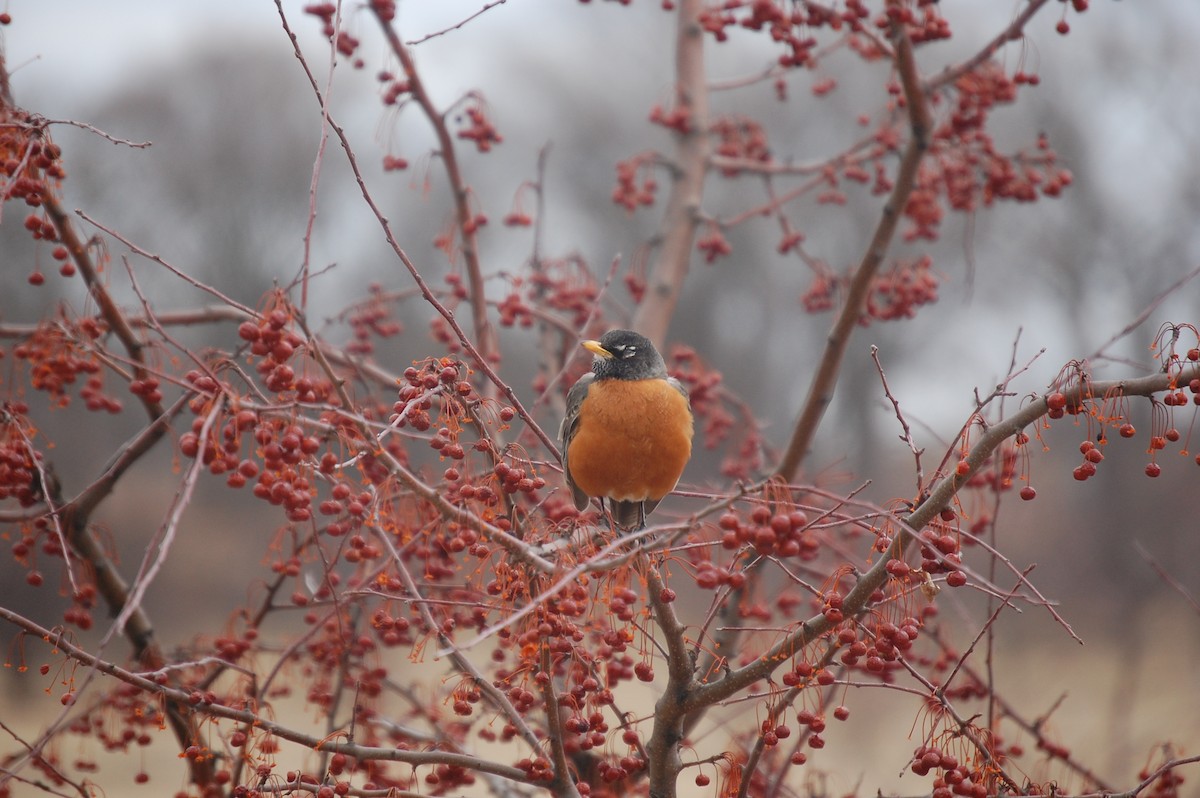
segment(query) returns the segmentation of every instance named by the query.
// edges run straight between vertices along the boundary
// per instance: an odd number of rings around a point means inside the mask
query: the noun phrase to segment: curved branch
[[[788,482],[794,482],[824,413],[832,398],[851,335],[858,324],[869,293],[870,284],[887,253],[901,216],[915,185],[920,163],[928,148],[932,123],[914,56],[912,43],[903,26],[893,23],[892,35],[896,42],[896,67],[903,87],[911,135],[902,157],[892,192],[882,210],[880,219],[859,265],[852,276],[841,311],[826,340],[826,345],[787,449],[774,473]]]
[[[94,655],[54,631],[47,629],[0,605],[0,617],[47,642],[72,659],[145,692],[162,696],[169,702],[193,707],[192,711],[216,718],[230,719],[318,752],[341,753],[356,759],[401,762],[416,766],[440,764],[452,765],[482,773],[488,773],[527,784],[528,778],[524,770],[471,755],[439,750],[413,751],[390,747],[380,747],[344,742],[335,737],[310,735],[264,716],[249,711],[204,701],[198,693],[162,685],[146,675],[128,670]],[[155,670],[150,675],[156,675],[161,671]]]
[[[923,91],[928,93],[951,83],[979,66],[988,60],[1008,42],[1019,39],[1023,36],[1025,25],[1049,0],[1028,0],[1028,6],[1015,17],[1009,25],[985,44],[983,48],[970,58],[956,65],[948,67],[936,76],[922,83]]]
[[[855,617],[868,606],[871,594],[885,583],[888,577],[886,568],[888,559],[899,558],[916,534],[938,515],[1005,441],[1041,419],[1049,412],[1047,396],[1040,396],[1011,416],[991,426],[985,431],[963,459],[967,467],[965,473],[954,472],[935,486],[924,500],[910,513],[898,521],[900,529],[888,551],[860,576],[854,587],[843,597],[843,612],[846,617]],[[820,613],[807,620],[750,664],[728,674],[719,681],[698,685],[687,699],[687,709],[692,710],[704,708],[729,697],[766,677],[793,653],[831,631],[834,625]],[[1191,364],[1175,374],[1161,373],[1129,380],[1084,381],[1061,391],[1069,405],[1082,405],[1099,397],[1108,398],[1152,395],[1200,377],[1200,364]]]
[[[676,135],[676,150],[672,188],[660,228],[662,244],[652,270],[644,299],[634,315],[632,327],[645,335],[659,347],[663,345],[688,270],[696,231],[698,227],[709,150],[708,127],[708,92],[705,73],[703,32],[698,20],[703,7],[701,0],[682,0],[677,11],[676,48],[676,107],[686,113],[686,130]]]
[[[403,68],[410,92],[433,128],[438,141],[439,154],[444,165],[455,205],[456,221],[462,243],[462,250],[471,291],[470,300],[474,330],[479,349],[488,362],[496,362],[499,356],[498,339],[488,317],[483,277],[478,252],[477,227],[470,206],[470,191],[463,178],[454,144],[443,113],[437,109],[422,80],[411,54],[400,38],[391,22],[382,9],[383,4],[372,3],[370,6],[379,23],[389,47]]]

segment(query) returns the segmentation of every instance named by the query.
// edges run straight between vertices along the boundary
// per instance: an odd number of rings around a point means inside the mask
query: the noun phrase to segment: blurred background
[[[1002,151],[1030,147],[1043,132],[1075,179],[1063,197],[948,216],[933,247],[897,246],[896,257],[930,251],[943,282],[939,301],[912,320],[858,330],[806,478],[836,487],[871,479],[867,497],[880,503],[913,494],[912,460],[868,355],[873,343],[932,468],[975,404],[1016,363],[1033,365],[1013,386],[1021,395],[1042,390],[1068,360],[1092,357],[1163,292],[1200,264],[1200,176],[1195,141],[1200,115],[1200,4],[1187,0],[1142,3],[1096,0],[1086,15],[1069,14],[1070,35],[1054,32],[1065,6],[1053,3],[1001,57],[1007,67],[1038,73],[1041,83],[995,114],[992,130]],[[195,3],[8,0],[13,23],[0,31],[17,102],[51,119],[84,121],[118,138],[153,145],[134,149],[66,125],[53,128],[68,171],[65,201],[180,269],[249,304],[298,273],[321,129],[320,111],[271,1],[222,0]],[[1081,648],[1041,611],[1005,618],[998,678],[1037,714],[1067,693],[1052,722],[1104,776],[1126,787],[1152,745],[1169,739],[1200,748],[1200,617],[1135,548],[1137,542],[1194,596],[1200,593],[1200,521],[1195,498],[1200,472],[1192,458],[1166,454],[1158,481],[1143,477],[1145,439],[1111,447],[1096,477],[1081,485],[1071,478],[1084,432],[1064,422],[1053,427],[1031,464],[1038,500],[1003,504],[998,543],[1019,568],[1037,562],[1033,577],[1087,644]],[[541,248],[546,257],[581,257],[601,276],[618,255],[626,266],[655,230],[662,204],[630,216],[611,202],[616,162],[648,149],[670,150],[668,134],[646,121],[651,107],[672,98],[672,16],[646,0],[630,4],[509,0],[459,28],[414,45],[418,67],[442,108],[473,90],[483,96],[504,142],[489,155],[461,146],[464,170],[490,223],[480,239],[489,272],[520,274],[532,252],[532,231],[499,225],[523,182],[537,179],[538,154],[547,150]],[[777,254],[778,225],[756,218],[729,231],[734,254],[711,265],[696,257],[670,338],[694,347],[765,420],[768,440],[783,447],[831,317],[805,314],[798,302],[812,275],[798,260]],[[448,192],[438,163],[430,163],[431,131],[415,111],[383,108],[375,74],[392,68],[369,14],[347,7],[347,28],[363,42],[361,71],[339,62],[332,79],[331,108],[404,248],[434,282],[448,270],[432,240],[447,225]],[[255,569],[260,546],[238,547],[237,535],[278,523],[264,508],[228,503],[222,483],[211,480],[187,519],[185,532],[150,594],[165,645],[187,641],[244,599],[236,559]],[[841,52],[818,73],[790,76],[788,102],[777,102],[771,82],[713,94],[713,111],[762,119],[777,157],[825,159],[862,134],[855,118],[883,107],[882,70]],[[366,208],[334,139],[322,164],[310,262],[335,267],[315,281],[311,318],[332,318],[376,281],[392,289],[411,286]],[[20,225],[24,209],[9,205],[0,221],[0,324],[33,323],[65,298],[80,305],[80,284],[52,274],[40,290],[25,283],[32,264],[51,265]],[[179,484],[165,450],[126,479],[100,513],[132,569]],[[844,208],[798,204],[792,213],[810,252],[840,271],[859,258],[878,215],[879,199],[852,190]],[[137,417],[96,420],[75,408],[44,417],[45,437],[70,444],[71,460],[57,464],[65,483],[78,489],[137,428]],[[846,731],[879,748],[878,762],[838,761],[855,751],[830,734],[831,790],[915,787],[896,777],[908,756],[893,723],[879,728],[863,719]],[[1200,282],[1179,289],[1091,365],[1098,379],[1138,374],[1154,368],[1149,346],[1163,321],[1200,323]],[[1010,20],[1020,3],[943,0],[955,38],[920,51],[927,75],[978,49]],[[727,44],[707,48],[709,73],[717,82],[757,75],[777,54],[765,36],[736,30]],[[416,42],[481,10],[483,0],[408,0],[399,4],[401,36]],[[151,262],[129,258],[139,282],[161,312],[211,301]],[[723,219],[762,200],[759,183],[712,176],[704,210]],[[392,368],[432,352],[424,306],[404,305],[405,336],[379,359]],[[319,81],[328,80],[329,61],[319,22],[290,0],[283,6]],[[14,586],[8,558],[0,566],[0,602],[53,624],[55,597]],[[533,375],[535,353],[519,330],[502,336],[509,373]],[[716,459],[699,455],[684,479],[697,486],[722,487]],[[109,240],[111,283],[123,301],[134,303],[118,242]],[[196,329],[179,333],[197,346],[227,339],[227,331]],[[6,680],[5,695],[41,698],[31,679]],[[840,88],[816,100],[811,82],[836,76]],[[384,154],[408,158],[407,171],[383,173]],[[625,289],[615,286],[613,301],[631,308]],[[10,381],[11,358],[0,363],[0,380]],[[1190,440],[1190,414],[1178,425]]]

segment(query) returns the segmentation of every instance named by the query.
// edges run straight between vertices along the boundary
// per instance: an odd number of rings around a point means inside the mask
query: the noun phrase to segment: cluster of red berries
[[[505,215],[502,221],[504,225],[511,227],[528,227],[533,225],[533,217],[528,213],[516,206],[512,211]]]
[[[34,520],[31,530],[26,528],[19,539],[14,542],[11,549],[14,560],[25,569],[25,582],[32,587],[40,587],[45,581],[44,574],[38,569],[34,558],[35,548],[45,557],[67,559],[69,555],[63,549],[58,535],[50,531],[50,523],[45,515]],[[63,622],[85,631],[93,626],[92,610],[96,604],[97,592],[94,583],[78,581],[89,577],[88,571],[78,571],[76,576],[78,587],[71,597],[71,602],[63,612]],[[0,472],[4,471],[3,459],[4,451],[0,447]],[[6,498],[4,488],[0,485],[0,498]]]
[[[395,0],[370,0],[369,4],[372,10],[385,22],[389,22],[394,19],[396,12],[396,4]]]
[[[932,259],[928,256],[923,256],[914,261],[900,261],[889,272],[876,275],[872,280],[864,312],[864,318],[886,321],[915,317],[918,308],[937,301],[939,280],[932,267]]]
[[[0,134],[0,170],[8,180],[0,190],[0,202],[18,198],[31,207],[40,207],[50,195],[52,185],[47,181],[58,181],[64,179],[66,174],[61,161],[62,151],[58,145],[43,139],[42,134],[31,134],[27,113],[6,106],[3,110],[6,131]]]
[[[336,4],[331,2],[309,4],[303,8],[304,13],[315,16],[321,20],[323,24],[323,35],[327,38],[332,39],[335,34],[334,22],[337,11]]]
[[[104,393],[104,380],[100,374],[92,374],[85,382],[80,391],[80,396],[88,410],[94,412],[103,410],[111,414],[118,414],[123,408],[122,401]],[[139,389],[144,390],[144,381],[136,381]],[[157,392],[161,398],[161,393],[155,385],[150,394]],[[133,383],[131,383],[131,391],[133,388]]]
[[[304,346],[304,339],[288,327],[292,318],[284,305],[264,313],[258,320],[244,322],[238,326],[238,334],[241,339],[250,343],[250,354],[264,358],[255,366],[270,391],[280,393],[293,389],[297,390],[297,400],[303,402],[315,402],[319,400],[313,383],[309,380],[303,387],[297,382],[295,372],[289,362],[298,350]]]
[[[310,519],[314,488],[300,463],[315,456],[322,449],[318,437],[306,435],[299,425],[278,419],[261,418],[255,411],[243,409],[217,417],[205,438],[201,440],[207,417],[206,408],[221,388],[214,378],[198,370],[186,374],[186,380],[198,393],[190,406],[195,414],[190,431],[180,436],[179,447],[184,456],[200,460],[213,475],[227,474],[227,484],[234,488],[244,487],[249,480],[258,478],[252,492],[256,497],[285,508],[289,520],[298,522]],[[262,465],[255,459],[241,456],[244,436],[252,430],[255,444],[261,451]],[[322,471],[331,470],[332,464],[321,458]]]
[[[932,772],[936,773],[933,785],[933,798],[950,798],[957,795],[966,798],[985,798],[988,792],[982,771],[968,767],[967,763],[960,763],[956,757],[935,745],[922,744],[914,751],[914,759],[911,769],[914,774],[924,776]]]
[[[160,387],[160,380],[151,374],[142,378],[136,378],[130,381],[129,387],[130,393],[140,398],[146,403],[154,405],[161,403],[164,397]]]
[[[1073,474],[1074,478],[1079,481],[1084,481],[1095,475],[1097,466],[1104,458],[1104,454],[1096,443],[1090,440],[1085,440],[1080,445],[1079,449],[1084,458],[1082,463],[1074,469]],[[1106,438],[1100,437],[1101,446],[1106,442]],[[1123,425],[1132,430],[1132,425]]]
[[[1186,390],[1176,388],[1170,389],[1162,396],[1162,406],[1155,405],[1158,411],[1168,410],[1159,415],[1147,446],[1152,459],[1145,467],[1145,474],[1153,479],[1161,475],[1161,467],[1154,459],[1156,453],[1165,449],[1169,444],[1179,442],[1183,437],[1179,429],[1171,424],[1170,408],[1200,405],[1200,378],[1190,380]],[[1106,433],[1102,430],[1094,440],[1086,439],[1078,446],[1084,460],[1073,470],[1073,477],[1078,481],[1085,481],[1096,474],[1098,465],[1104,460],[1103,447],[1109,442]],[[1090,402],[1086,400],[1070,400],[1063,392],[1055,390],[1046,395],[1047,417],[1054,420],[1060,419],[1067,415],[1078,415],[1089,412]],[[1107,421],[1115,427],[1120,438],[1133,439],[1137,433],[1135,426],[1120,415]],[[1021,498],[1028,500],[1036,498],[1036,492],[1030,485],[1021,489]],[[1186,353],[1187,361],[1194,362],[1200,361],[1200,349],[1193,348]],[[1028,441],[1026,433],[1018,433],[1017,440],[1018,446]],[[1200,456],[1196,456],[1196,463],[1200,466]]]
[[[460,370],[464,368],[461,362],[451,358],[431,358],[416,366],[409,366],[403,373],[404,384],[398,389],[398,400],[393,406],[392,424],[397,427],[409,426],[418,431],[426,431],[432,427],[432,419],[429,412],[436,396],[455,395],[464,398],[471,396],[473,389],[469,381],[461,378]]]
[[[798,250],[801,244],[807,239],[803,232],[793,229],[788,221],[784,218],[783,223],[784,228],[777,246],[777,253],[784,255],[793,250]]]
[[[273,505],[284,507],[289,520],[295,522],[308,521],[312,516],[311,504],[313,500],[314,488],[309,478],[303,474],[305,469],[299,467],[302,460],[315,454],[320,448],[320,441],[312,436],[306,436],[297,425],[292,424],[279,431],[274,423],[262,423],[255,430],[255,440],[262,448],[263,466],[252,491],[255,496]],[[246,477],[250,469],[246,468],[241,474]],[[242,463],[254,463],[248,459]]]
[[[626,160],[618,162],[616,166],[617,176],[617,185],[612,192],[612,201],[631,213],[641,206],[649,206],[653,204],[658,186],[651,169],[655,157],[653,153],[644,153]]]
[[[527,779],[532,782],[542,781],[549,782],[553,780],[554,776],[554,771],[549,760],[542,756],[532,758],[525,757],[516,762],[515,766],[523,771]]]
[[[506,327],[519,326],[528,329],[535,320],[534,306],[527,294],[535,294],[537,306],[554,310],[569,316],[576,326],[581,328],[587,324],[600,289],[586,269],[571,261],[553,260],[543,264],[543,268],[526,279],[516,278],[512,280],[513,290],[497,304],[501,325]]]
[[[814,666],[814,664],[805,660],[796,660],[791,670],[781,673],[781,681],[785,686],[794,687],[806,683],[810,680],[823,687],[827,687],[837,681],[832,671]],[[800,717],[801,725],[810,725],[811,712],[809,716]],[[805,723],[806,719],[810,723]]]
[[[1061,35],[1067,35],[1071,29],[1066,19],[1066,12],[1064,7],[1063,16],[1056,25],[1056,31]],[[1090,4],[1090,0],[1070,0],[1072,8],[1078,13],[1082,13],[1086,11]]]
[[[382,71],[376,76],[380,83],[386,85],[383,90],[382,101],[385,106],[392,106],[397,104],[400,98],[411,91],[411,84],[407,79],[401,78],[395,78],[389,71]]]
[[[947,181],[938,180],[927,172],[917,182],[909,196],[904,209],[904,216],[912,222],[911,227],[905,230],[903,236],[905,241],[910,243],[920,239],[931,241],[937,240],[939,227],[944,215],[939,195],[942,186],[953,186],[957,185]],[[973,194],[968,191],[965,195],[973,201]],[[949,162],[954,159],[944,159]]]
[[[530,291],[543,306],[568,316],[575,327],[581,329],[588,323],[600,293],[600,287],[586,266],[573,258],[552,260],[543,265],[543,269],[529,278]]]
[[[31,450],[31,436],[35,434],[32,426],[26,418],[28,407],[23,401],[5,402],[0,414],[0,500],[15,498],[22,507],[31,507],[42,498],[41,481],[36,461],[41,459],[41,453]]]
[[[1184,776],[1180,772],[1179,768],[1173,768],[1162,773],[1150,786],[1149,790],[1146,794],[1146,798],[1179,798],[1183,794],[1180,789],[1185,780]],[[1138,778],[1144,781],[1150,778],[1154,771],[1150,768],[1143,768],[1138,774]]]
[[[531,495],[545,486],[545,480],[541,477],[531,473],[523,467],[509,464],[501,460],[493,469],[495,476],[499,479],[501,490],[506,494],[522,493]]]
[[[504,327],[512,327],[516,325],[525,328],[531,327],[534,321],[532,310],[518,291],[512,291],[497,306],[499,313],[499,324]]]
[[[385,608],[378,608],[372,618],[371,625],[379,637],[381,643],[386,647],[394,647],[399,645],[412,644],[414,638],[410,635],[411,623],[406,617],[394,617]]]
[[[932,525],[922,530],[919,537],[922,570],[931,575],[946,573],[946,584],[952,587],[960,587],[966,584],[967,576],[961,569],[961,540],[959,536],[948,531],[940,525]]]
[[[326,2],[307,5],[303,8],[304,12],[318,18],[322,21],[322,34],[333,42],[336,50],[341,56],[349,58],[355,55],[361,43],[356,37],[344,30],[337,30],[335,26],[337,7],[334,3]],[[364,64],[363,59],[354,59],[353,64],[355,68],[361,68]]]
[[[936,240],[943,215],[942,200],[955,210],[972,212],[997,200],[1034,201],[1039,195],[1058,196],[1072,181],[1071,173],[1057,166],[1057,157],[1044,135],[1038,137],[1037,153],[1011,156],[997,152],[986,127],[991,112],[996,105],[1011,103],[1016,99],[1018,84],[1031,82],[1023,73],[1011,78],[999,64],[988,62],[959,77],[954,86],[955,106],[933,133],[930,158],[926,160],[903,213],[913,226],[904,233],[906,240]]]
[[[476,782],[476,777],[473,771],[457,765],[441,764],[435,766],[431,772],[425,775],[423,782],[430,787],[430,795],[440,796],[448,794],[455,790],[469,787]],[[402,786],[397,783],[394,787],[399,790]]]
[[[71,402],[67,390],[82,375],[88,375],[80,394],[88,409],[93,411],[104,410],[113,413],[121,411],[120,401],[103,393],[103,381],[100,376],[101,364],[94,355],[82,347],[71,335],[64,331],[65,319],[39,325],[35,332],[13,348],[13,356],[31,364],[29,382],[35,389],[45,392],[55,399],[58,406],[65,407]],[[90,335],[89,329],[81,325],[79,329],[85,336]]]
[[[819,550],[819,544],[812,534],[804,534],[809,524],[808,515],[802,510],[796,509],[789,512],[774,512],[765,504],[758,504],[751,510],[749,523],[735,512],[728,511],[721,515],[718,524],[722,531],[721,546],[728,550],[735,550],[747,545],[752,546],[757,553],[764,556],[797,557],[804,561],[815,559]]]
[[[820,272],[815,274],[806,291],[801,295],[800,302],[807,313],[817,313],[831,310],[841,282],[836,276],[831,273]]]
[[[480,153],[488,153],[492,147],[503,142],[502,137],[488,117],[482,104],[476,103],[466,109],[467,122],[456,134],[458,138],[473,142]]]
[[[367,490],[354,491],[348,483],[340,481],[333,485],[327,498],[318,504],[318,511],[322,516],[343,518],[338,522],[330,523],[326,528],[326,534],[336,537],[342,536],[360,525],[368,515],[372,502],[372,494]],[[350,549],[354,553],[346,552],[353,561],[361,559],[374,559],[378,548],[371,543],[370,546],[360,539],[351,538]]]
[[[669,109],[664,109],[660,104],[655,104],[650,111],[649,120],[652,124],[656,124],[682,135],[690,132],[692,124],[692,116],[691,111],[687,106],[677,105]]]
[[[778,58],[780,66],[813,68],[817,63],[813,53],[817,43],[807,32],[824,27],[834,32],[864,32],[869,23],[877,29],[885,30],[894,24],[904,25],[913,42],[918,43],[950,38],[949,24],[938,12],[936,5],[928,0],[919,3],[920,10],[916,11],[909,5],[887,4],[886,9],[873,17],[863,0],[847,0],[841,9],[812,3],[787,9],[772,0],[730,0],[721,4],[705,8],[701,13],[699,21],[703,30],[720,43],[729,38],[728,28],[736,26],[752,30],[768,30],[771,39],[784,45],[788,52]]]
[[[248,651],[253,647],[258,637],[258,629],[251,627],[246,629],[243,635],[239,637],[222,635],[217,637],[213,642],[213,648],[219,658],[231,663],[235,663]]]
[[[602,713],[594,712],[586,717],[581,714],[575,714],[568,717],[564,722],[564,730],[577,737],[576,744],[577,750],[590,750],[603,747],[606,741],[606,733],[609,727]],[[629,728],[626,733],[632,732],[632,737],[637,738],[637,732]],[[636,745],[637,740],[629,744]]]
[[[58,232],[54,225],[39,213],[32,213],[25,217],[23,225],[25,229],[29,231],[35,240],[43,240],[53,242],[58,240]],[[69,252],[61,245],[54,248],[52,255],[55,260],[61,262],[60,273],[67,277],[74,276],[74,264],[69,262]],[[28,275],[27,280],[31,286],[39,286],[45,283],[45,276],[35,266],[35,270]]]
[[[372,283],[369,287],[367,300],[357,305],[348,316],[347,321],[352,331],[353,339],[345,346],[348,353],[358,355],[368,355],[374,352],[374,338],[386,339],[398,336],[403,330],[403,325],[397,320],[393,318],[391,305],[384,297],[383,287],[377,283]]]
[[[911,648],[919,634],[920,622],[917,618],[909,616],[901,620],[899,624],[884,620],[876,624],[874,637],[860,638],[857,629],[848,625],[841,628],[836,632],[835,639],[842,650],[838,660],[848,668],[859,668],[871,674],[886,676],[888,672],[899,667],[897,660]]]
[[[721,230],[720,226],[714,223],[709,223],[706,232],[696,239],[696,249],[703,253],[706,263],[713,263],[720,257],[726,256],[732,252],[732,246]]]
[[[911,40],[916,44],[948,39],[952,36],[948,21],[942,16],[936,4],[927,1],[921,3],[920,19],[912,7],[889,3],[886,10],[886,20],[879,18],[875,21],[876,27],[882,29],[887,27],[889,23],[894,22],[904,25]]]

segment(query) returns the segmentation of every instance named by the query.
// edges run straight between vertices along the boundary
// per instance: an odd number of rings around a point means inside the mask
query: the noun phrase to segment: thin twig
[[[446,34],[452,31],[458,30],[494,7],[505,4],[508,0],[492,0],[492,2],[488,2],[480,9],[459,22],[444,29],[427,34],[420,39],[408,41],[404,43],[409,46],[416,46],[432,39]]]
[[[1140,540],[1134,539],[1134,545],[1139,554],[1163,581],[1166,584],[1178,593],[1192,608],[1196,613],[1200,615],[1200,602],[1191,593],[1188,589],[1166,570],[1153,556]]]
[[[903,432],[899,437],[907,444],[915,459],[915,467],[917,484],[914,495],[918,496],[922,495],[924,488],[924,473],[921,459],[924,450],[917,447],[910,427],[900,408],[899,402],[892,392],[889,385],[878,354],[878,346],[872,345],[870,349],[871,358],[875,364],[885,395],[891,403],[895,414]]]

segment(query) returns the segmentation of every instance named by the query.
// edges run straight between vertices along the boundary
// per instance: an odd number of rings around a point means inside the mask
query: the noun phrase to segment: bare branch
[[[902,84],[909,117],[910,137],[902,156],[892,191],[882,210],[880,219],[861,261],[851,277],[840,312],[828,337],[819,363],[811,381],[808,395],[794,428],[789,444],[775,473],[787,482],[794,482],[826,409],[831,402],[851,334],[858,324],[865,306],[871,280],[884,260],[905,207],[915,186],[919,166],[928,148],[932,125],[913,52],[912,44],[903,27],[893,24],[892,34],[895,41],[897,70]]]
[[[699,15],[704,6],[703,0],[681,0],[676,11],[675,54],[675,109],[686,116],[686,129],[675,133],[676,148],[671,190],[660,226],[661,244],[649,278],[645,297],[635,313],[631,326],[662,348],[689,266],[701,209],[709,148],[708,133],[708,92],[704,67],[704,35],[699,22]]]

